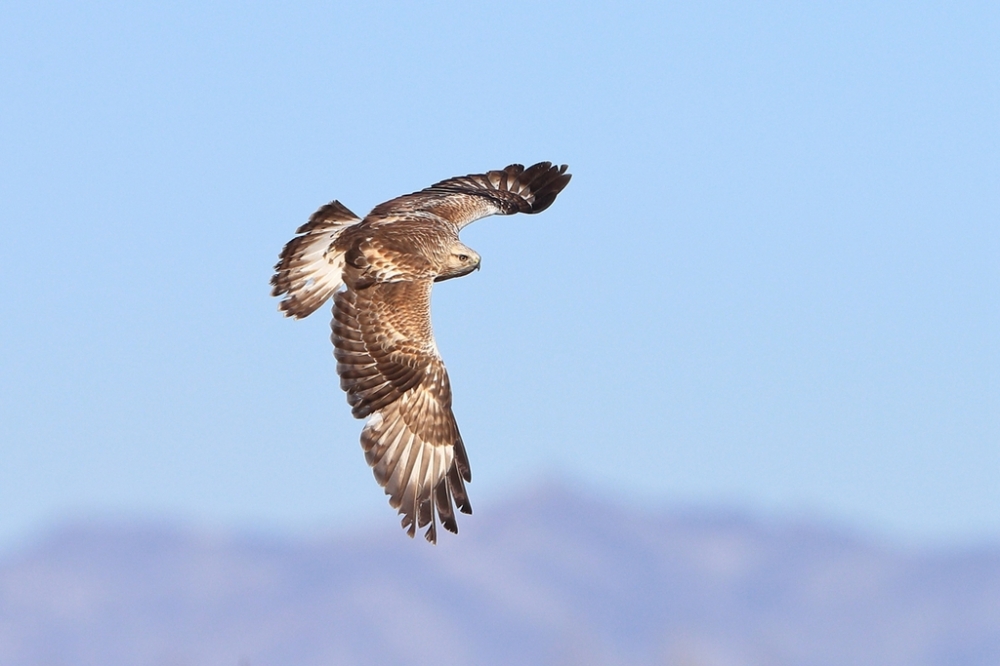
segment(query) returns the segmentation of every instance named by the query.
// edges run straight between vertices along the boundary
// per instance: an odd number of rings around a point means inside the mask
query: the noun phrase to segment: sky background
[[[207,525],[297,532],[396,520],[364,461],[331,354],[328,307],[301,323],[281,318],[267,283],[281,247],[318,206],[336,197],[356,212],[451,176],[543,160],[569,164],[574,180],[542,215],[487,218],[464,230],[462,239],[484,257],[482,271],[435,287],[434,324],[473,467],[472,504],[499,501],[540,477],[559,476],[633,503],[726,505],[770,514],[813,514],[906,541],[967,544],[1000,536],[1000,5],[983,3],[386,3],[162,4],[5,2],[0,9],[0,226],[0,553],[65,519],[90,515],[168,516]]]

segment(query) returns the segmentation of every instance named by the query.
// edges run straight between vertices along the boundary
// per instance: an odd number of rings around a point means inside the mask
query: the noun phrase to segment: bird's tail
[[[336,200],[318,209],[306,223],[296,230],[297,236],[287,243],[283,249],[271,280],[272,296],[283,296],[279,308],[287,316],[302,318],[317,310],[342,284],[342,275],[345,262],[343,253],[335,250],[333,246],[335,241],[346,228],[361,222],[360,218]]]

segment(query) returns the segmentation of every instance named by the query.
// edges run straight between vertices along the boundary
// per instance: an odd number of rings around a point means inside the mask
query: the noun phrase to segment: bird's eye
[[[467,261],[469,259],[468,255],[462,254],[458,254],[458,259],[463,262]]]

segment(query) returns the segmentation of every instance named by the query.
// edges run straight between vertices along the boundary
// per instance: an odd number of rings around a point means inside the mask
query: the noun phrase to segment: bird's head
[[[448,255],[445,259],[443,268],[440,274],[435,278],[435,282],[463,276],[468,274],[475,270],[479,269],[481,261],[480,255],[469,247],[460,242],[456,241],[449,249]]]

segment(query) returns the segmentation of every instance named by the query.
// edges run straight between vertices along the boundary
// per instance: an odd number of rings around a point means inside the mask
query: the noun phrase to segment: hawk
[[[318,209],[283,249],[271,280],[272,295],[282,297],[279,308],[287,316],[303,319],[333,296],[332,340],[341,386],[356,418],[368,418],[360,438],[365,457],[411,538],[419,527],[429,542],[436,543],[438,520],[449,532],[458,533],[455,512],[472,513],[465,485],[472,478],[466,450],[451,408],[452,398],[448,375],[435,343],[430,320],[430,297],[433,283],[466,275],[480,267],[480,255],[459,240],[459,231],[475,220],[496,214],[537,213],[549,207],[571,179],[566,167],[542,162],[527,168],[515,163],[501,170],[447,179],[425,189],[382,203],[361,219],[336,200]]]

